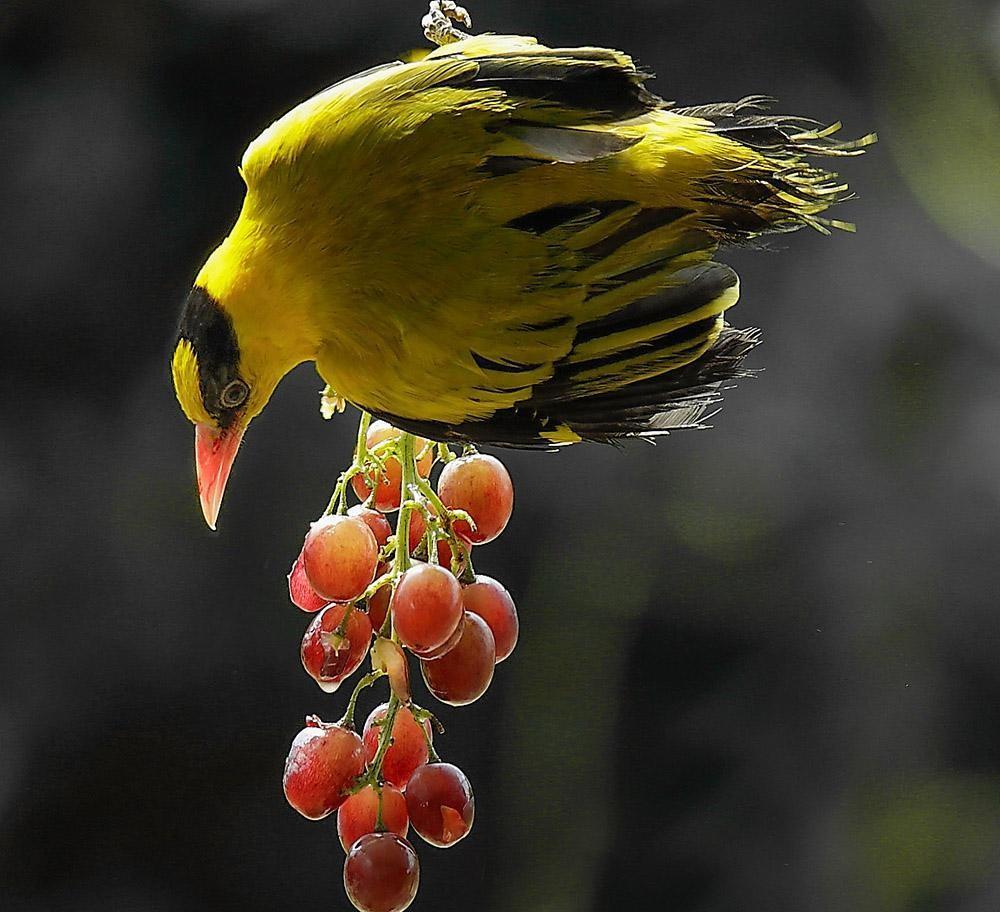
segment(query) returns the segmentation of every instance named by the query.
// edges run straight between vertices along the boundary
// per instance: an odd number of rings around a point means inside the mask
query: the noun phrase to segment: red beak
[[[195,452],[199,495],[205,519],[210,529],[215,530],[223,496],[233,463],[247,426],[235,425],[228,429],[220,430],[205,424],[195,424]]]

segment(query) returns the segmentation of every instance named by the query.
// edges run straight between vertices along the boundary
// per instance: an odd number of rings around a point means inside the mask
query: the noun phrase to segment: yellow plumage
[[[261,410],[284,373],[308,359],[337,394],[369,411],[430,435],[529,445],[605,439],[694,423],[721,383],[735,374],[756,336],[725,327],[723,313],[739,299],[736,276],[711,260],[721,245],[807,225],[827,230],[821,213],[846,195],[846,186],[805,160],[809,154],[853,154],[873,138],[842,146],[803,121],[757,114],[758,101],[676,110],[647,92],[629,56],[600,48],[548,49],[529,37],[479,36],[441,47],[417,63],[387,65],[338,84],[301,104],[263,132],[247,149],[240,168],[248,190],[232,233],[207,261],[195,283],[227,322],[238,352],[233,370],[248,383],[251,395],[235,417],[244,424]],[[185,315],[180,340],[192,339],[196,357],[178,353],[174,361],[177,394],[191,420],[231,420],[225,408],[206,393],[225,382],[207,330],[212,311],[199,299],[198,312]]]

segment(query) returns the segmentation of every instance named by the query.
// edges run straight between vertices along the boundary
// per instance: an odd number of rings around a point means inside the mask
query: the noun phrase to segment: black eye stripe
[[[202,288],[195,286],[189,294],[184,306],[178,331],[178,337],[189,340],[199,358],[199,365],[203,373],[218,379],[219,368],[226,367],[232,370],[230,380],[234,376],[239,359],[239,348],[231,320],[219,304]]]
[[[223,428],[231,425],[236,417],[235,410],[245,402],[246,395],[238,402],[227,399],[226,393],[237,381],[247,387],[239,376],[240,351],[231,319],[215,299],[202,288],[195,286],[189,294],[183,309],[178,330],[178,338],[188,340],[194,349],[198,362],[200,392],[205,409]]]

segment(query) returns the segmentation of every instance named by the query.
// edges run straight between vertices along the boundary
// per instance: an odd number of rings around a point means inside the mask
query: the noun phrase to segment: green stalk
[[[400,574],[409,568],[409,537],[410,517],[413,507],[410,503],[412,496],[411,488],[417,483],[418,473],[416,469],[415,452],[415,438],[410,434],[402,434],[397,454],[401,465],[401,504],[397,523],[395,568]]]
[[[335,510],[342,514],[347,512],[347,485],[354,476],[362,472],[364,462],[368,454],[367,443],[367,434],[371,419],[371,414],[361,410],[357,437],[352,465],[340,475],[330,500],[325,510],[324,515],[332,514]]]
[[[353,729],[355,728],[355,713],[357,701],[362,691],[376,682],[384,673],[380,671],[372,671],[365,675],[360,679],[355,687],[344,714],[339,723],[341,726]]]
[[[375,785],[379,782],[385,755],[392,741],[392,731],[397,713],[402,704],[393,692],[390,696],[386,714],[380,729],[379,747],[371,765],[371,769],[366,778],[369,784]]]
[[[465,568],[460,578],[463,582],[471,582],[475,575],[472,563],[472,547],[465,546],[454,532],[452,518],[455,514],[471,523],[471,518],[463,511],[451,511],[445,506],[429,481],[418,475],[415,482],[419,491],[432,505],[451,547],[453,560],[452,565],[449,569],[455,571],[460,554],[466,554]]]

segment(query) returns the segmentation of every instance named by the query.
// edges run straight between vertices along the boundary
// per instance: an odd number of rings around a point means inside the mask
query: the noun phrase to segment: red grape
[[[370,784],[349,797],[341,806],[338,812],[337,827],[340,840],[346,853],[360,837],[376,831],[379,797],[378,793]],[[405,798],[400,790],[390,785],[385,785],[382,789],[382,819],[385,829],[402,837],[406,836],[409,825]]]
[[[409,549],[411,553],[418,548],[423,538],[426,531],[426,522],[422,514],[419,510],[412,510],[410,514],[408,539]]]
[[[332,601],[349,601],[359,596],[374,579],[379,553],[377,541],[367,524],[357,517],[333,515],[325,516],[313,524],[303,546],[303,563],[309,582],[318,594]]]
[[[313,717],[293,740],[285,765],[283,785],[286,798],[291,806],[308,819],[321,819],[336,810],[346,799],[346,790],[365,769],[365,751],[361,740],[356,733],[334,723],[323,723]]]
[[[496,648],[496,663],[501,662],[511,654],[518,640],[519,624],[514,603],[508,591],[496,580],[484,575],[477,575],[473,583],[463,588],[463,603],[466,610],[478,615],[485,620],[494,636]]]
[[[451,763],[434,762],[423,766],[415,772],[406,790],[406,800],[410,821],[414,829],[425,841],[437,847],[449,847],[466,836],[473,825],[475,807],[471,784],[463,772]]]
[[[344,882],[347,896],[359,912],[403,912],[412,902],[419,886],[419,864],[417,855],[408,841],[394,833],[384,832],[362,836],[349,850],[344,867]]]
[[[430,652],[443,645],[454,632],[462,618],[462,604],[461,587],[453,574],[443,567],[417,562],[400,578],[390,604],[396,632],[403,644],[418,654]]]
[[[392,591],[391,585],[383,585],[368,601],[368,615],[373,629],[376,633],[381,630],[387,614]]]
[[[305,573],[301,551],[292,566],[288,578],[289,595],[292,603],[302,610],[310,613],[318,611],[329,604],[329,600],[324,598],[315,592]]]
[[[455,706],[466,705],[475,701],[485,693],[493,677],[496,653],[494,637],[489,627],[481,617],[466,610],[464,614],[464,625],[460,640],[451,650],[441,657],[432,660],[421,659],[421,668],[425,683],[433,695],[442,702]]]
[[[348,511],[348,515],[359,519],[367,525],[373,533],[380,549],[384,547],[393,531],[392,526],[382,513],[359,504],[354,506]]]
[[[413,716],[409,708],[400,706],[394,719],[391,743],[384,757],[381,775],[384,781],[398,788],[404,788],[415,770],[427,762],[429,754],[426,739],[432,735],[429,721],[425,720],[422,725]],[[362,731],[366,759],[369,764],[375,759],[382,731],[381,725],[386,717],[388,704],[384,703],[372,710]]]
[[[356,671],[364,659],[372,637],[372,628],[368,616],[361,611],[350,606],[333,604],[314,618],[303,638],[300,651],[303,667],[325,692],[333,692],[339,687],[340,683]],[[338,643],[336,632],[343,621],[346,613],[349,613],[343,637]]]
[[[476,526],[474,531],[464,519],[454,523],[455,532],[471,544],[482,544],[494,540],[507,525],[513,510],[513,486],[508,472],[500,461],[490,455],[476,454],[456,459],[446,465],[438,482],[438,493],[445,505],[451,509],[462,509],[470,515]]]
[[[396,457],[385,460],[385,472],[379,479],[373,505],[378,510],[388,513],[399,508],[401,500],[401,485],[402,469]],[[379,442],[400,436],[403,432],[380,420],[375,420],[369,427],[366,439],[368,448],[372,450]],[[428,441],[418,437],[414,439],[414,451],[418,456],[426,450],[426,454],[416,462],[419,475],[425,477],[429,475],[434,459],[433,447],[428,447]],[[371,490],[363,475],[355,475],[352,479],[352,485],[357,496],[364,501],[370,496]]]

